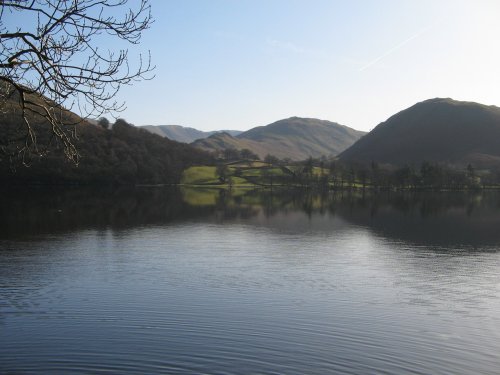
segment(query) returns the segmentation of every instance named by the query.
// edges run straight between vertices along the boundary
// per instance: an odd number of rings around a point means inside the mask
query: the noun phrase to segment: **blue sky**
[[[124,88],[119,97],[127,102],[127,110],[120,116],[137,125],[179,124],[204,130],[225,129],[247,129],[293,116],[314,117],[333,121],[362,130],[369,130],[395,113],[419,101],[435,97],[449,97],[500,106],[500,1],[413,1],[225,0],[170,0],[151,2],[156,23],[144,35],[141,45],[131,48],[131,56],[150,50],[156,69],[155,79]]]

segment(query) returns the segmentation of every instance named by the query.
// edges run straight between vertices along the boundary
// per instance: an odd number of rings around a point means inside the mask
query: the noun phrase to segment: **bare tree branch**
[[[78,153],[73,142],[74,124],[68,124],[63,113],[65,109],[77,108],[83,118],[96,118],[105,113],[115,113],[124,110],[124,104],[115,100],[121,87],[138,80],[153,78],[150,52],[145,58],[139,54],[138,65],[131,68],[127,48],[116,51],[99,48],[100,43],[110,36],[119,40],[121,44],[140,44],[142,32],[150,27],[153,22],[149,0],[141,0],[130,4],[125,0],[0,0],[0,110],[6,110],[6,102],[14,97],[18,100],[24,123],[25,136],[23,145],[15,149],[15,153],[24,157],[30,154],[40,155],[47,151],[41,149],[37,143],[37,128],[30,123],[30,114],[42,117],[50,124],[52,135],[63,144],[67,158],[78,163]],[[23,26],[11,27],[13,18],[24,20],[14,24]],[[0,151],[7,151],[3,146]]]

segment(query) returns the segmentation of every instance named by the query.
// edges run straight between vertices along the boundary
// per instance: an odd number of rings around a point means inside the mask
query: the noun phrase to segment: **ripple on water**
[[[264,374],[319,374],[332,373],[355,374],[388,373],[444,374],[493,373],[499,368],[500,338],[498,252],[475,253],[472,263],[465,261],[466,251],[462,249],[459,254],[436,254],[432,250],[375,236],[362,226],[347,227],[348,233],[310,231],[300,236],[247,225],[207,225],[195,224],[133,229],[105,239],[106,246],[95,247],[100,235],[90,231],[74,236],[47,238],[31,243],[10,243],[10,250],[0,254],[0,299],[0,372],[37,373],[87,373]]]

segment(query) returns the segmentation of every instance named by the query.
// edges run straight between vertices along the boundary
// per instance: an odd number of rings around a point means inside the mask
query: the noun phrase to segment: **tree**
[[[259,156],[250,150],[246,148],[245,148],[240,151],[240,155],[242,159],[251,160],[259,160]]]
[[[272,190],[273,187],[273,172],[271,167],[267,166],[262,168],[262,175],[264,184],[266,181],[270,186]]]
[[[424,161],[421,166],[421,170],[420,171],[422,179],[422,183],[424,187],[439,188],[443,187],[443,183],[444,171],[440,166],[436,164],[432,164],[428,161]]]
[[[109,129],[110,123],[110,121],[105,117],[101,117],[98,119],[98,123],[102,128],[106,129]]]
[[[221,163],[216,166],[216,175],[221,183],[225,183],[229,175],[229,169],[226,164],[222,163]]]
[[[227,148],[223,150],[223,158],[227,161],[238,160],[240,157],[240,153],[237,149],[233,148]]]
[[[16,149],[16,153],[23,156],[28,153],[43,154],[37,143],[37,131],[41,131],[35,124],[34,118],[42,119],[49,124],[51,135],[63,143],[66,158],[78,162],[78,153],[72,138],[75,123],[67,123],[66,110],[75,110],[83,117],[98,117],[105,113],[121,112],[124,108],[123,103],[117,102],[116,97],[121,87],[141,79],[149,79],[153,69],[149,52],[146,60],[140,55],[136,66],[131,65],[126,47],[115,52],[101,47],[110,35],[115,46],[139,44],[143,31],[150,27],[153,21],[148,0],[133,2],[135,9],[129,8],[127,0],[74,0],[70,1],[56,0],[1,0],[0,8],[0,109],[6,110],[8,101],[16,100],[20,108],[25,134],[23,141]]]
[[[304,162],[303,172],[307,177],[310,181],[312,179],[314,168],[314,161],[312,157],[310,157]]]
[[[394,174],[395,183],[400,186],[398,187],[405,188],[409,186],[407,185],[411,185],[413,173],[409,165],[405,165],[404,167],[401,167],[394,171],[393,176]]]
[[[265,162],[272,165],[277,164],[279,164],[279,158],[271,154],[267,154],[264,159],[264,163]]]

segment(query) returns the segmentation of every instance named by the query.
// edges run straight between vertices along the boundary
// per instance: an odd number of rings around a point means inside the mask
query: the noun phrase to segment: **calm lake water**
[[[341,194],[322,196],[295,193],[194,190],[175,191],[158,187],[129,190],[4,191],[1,198],[0,233],[0,374],[80,373],[145,374],[163,373],[182,374],[499,374],[500,368],[500,197],[499,193]]]

